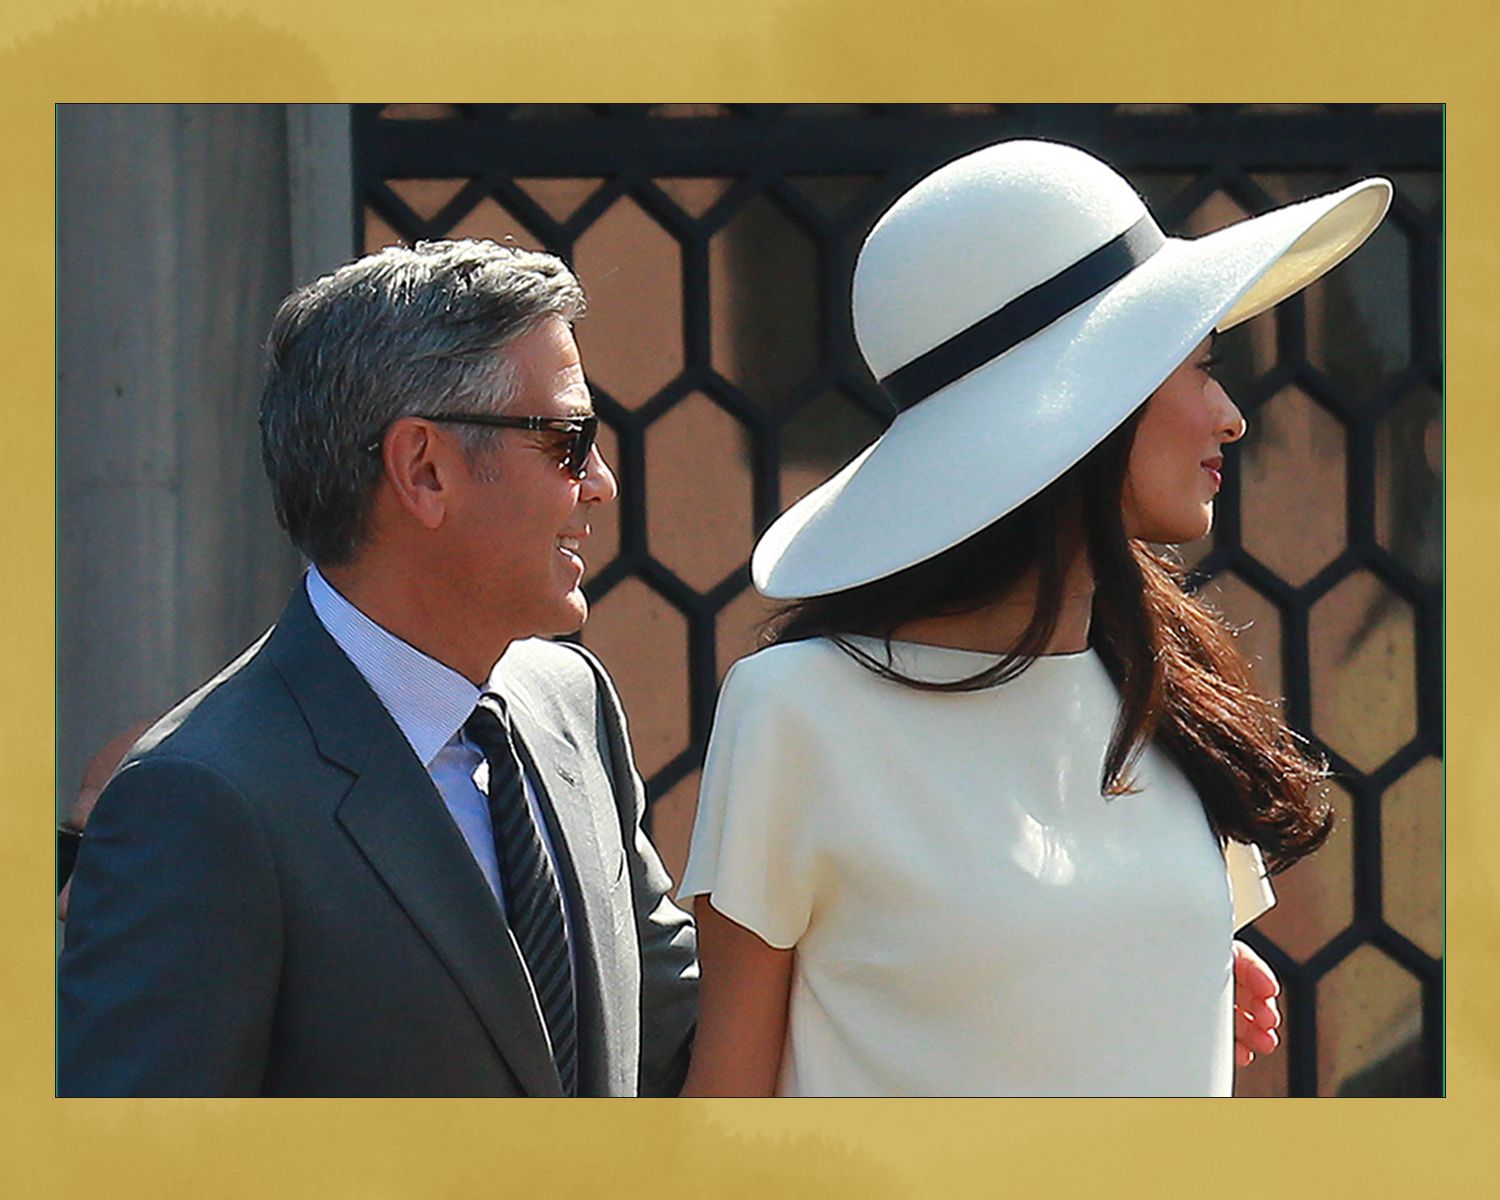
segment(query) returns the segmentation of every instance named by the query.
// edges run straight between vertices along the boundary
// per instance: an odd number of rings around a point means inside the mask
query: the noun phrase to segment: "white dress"
[[[1232,1085],[1232,934],[1273,902],[1256,854],[1232,843],[1228,866],[1193,790],[1164,755],[1150,748],[1134,772],[1137,792],[1107,799],[1100,795],[1101,770],[1119,704],[1116,690],[1093,652],[1044,657],[1011,683],[979,692],[934,694],[882,679],[825,639],[781,644],[736,663],[724,683],[703,778],[698,814],[680,897],[707,894],[716,908],[775,947],[795,947],[788,1034],[777,1090],[781,1095],[1228,1095]],[[960,679],[995,661],[992,656],[897,641],[893,665],[904,674],[936,680]],[[860,644],[884,659],[884,642],[864,638]]]

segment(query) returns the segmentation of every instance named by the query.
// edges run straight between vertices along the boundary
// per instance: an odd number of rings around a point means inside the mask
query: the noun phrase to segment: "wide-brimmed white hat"
[[[853,277],[853,326],[861,353],[901,410],[883,435],[845,467],[782,514],[758,541],[750,566],[755,587],[771,598],[805,598],[865,584],[924,561],[981,530],[1059,478],[1141,405],[1205,336],[1253,317],[1314,281],[1356,249],[1377,226],[1391,202],[1389,181],[1375,178],[1250,218],[1196,239],[1166,238],[1131,185],[1103,162],[1072,146],[1016,139],[973,152],[931,173],[898,199],[876,224],[861,250]]]

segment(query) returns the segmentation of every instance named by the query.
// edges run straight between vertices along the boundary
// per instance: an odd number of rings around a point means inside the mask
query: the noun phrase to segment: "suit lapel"
[[[405,746],[374,754],[338,809],[337,819],[452,974],[528,1094],[556,1096],[562,1092],[536,1003],[515,942],[485,881],[426,774]]]
[[[599,958],[614,945],[600,946],[600,938],[613,939],[617,924],[610,888],[615,878],[595,826],[595,803],[584,789],[579,750],[536,719],[526,704],[525,697],[510,691],[506,697],[519,749],[532,778],[539,784],[539,797],[559,863],[559,873],[572,917],[571,932],[576,944],[578,969],[576,984],[580,1025],[580,1063],[595,1080],[607,1065],[600,1060],[608,1043],[603,1030],[605,1007]],[[614,867],[622,865],[616,854]]]
[[[316,618],[300,585],[269,644],[275,663],[299,703],[323,754],[355,774],[354,782],[337,806],[336,819],[454,978],[527,1095],[559,1096],[562,1092],[539,1013],[517,949],[494,898],[427,773],[383,706]]]

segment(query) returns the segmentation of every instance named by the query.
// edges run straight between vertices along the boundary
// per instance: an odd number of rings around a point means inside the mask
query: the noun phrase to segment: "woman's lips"
[[[1222,472],[1223,460],[1222,456],[1215,456],[1202,462],[1200,466],[1209,476],[1213,482],[1216,492],[1222,485]]]

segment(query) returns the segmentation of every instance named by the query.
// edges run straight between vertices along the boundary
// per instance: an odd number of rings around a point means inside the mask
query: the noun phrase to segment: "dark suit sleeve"
[[[634,762],[621,703],[602,664],[583,648],[575,646],[590,665],[598,681],[602,733],[625,838],[641,955],[641,1057],[638,1095],[645,1096],[674,1096],[679,1093],[688,1067],[697,1013],[698,971],[695,928],[691,916],[673,903],[670,893],[674,883],[642,826],[645,809],[645,788]]]
[[[273,1016],[282,946],[278,888],[268,840],[237,790],[218,774],[200,764],[154,755],[127,766],[101,794],[79,853],[59,970],[58,1092],[66,1096],[194,1096],[255,1094],[261,1087]]]

